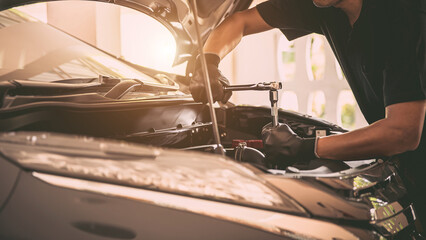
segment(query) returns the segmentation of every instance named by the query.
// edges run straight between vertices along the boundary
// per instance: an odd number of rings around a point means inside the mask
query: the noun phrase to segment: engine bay
[[[151,101],[126,101],[111,103],[83,104],[70,104],[46,102],[39,102],[30,106],[26,105],[3,110],[0,116],[0,128],[5,131],[41,131],[83,135],[87,136],[128,141],[153,146],[211,153],[216,152],[216,146],[213,138],[212,129],[208,106],[204,104],[183,100],[174,100]],[[339,171],[351,168],[342,161],[338,164],[323,160],[313,161],[307,166],[295,166],[280,170],[277,166],[265,166],[261,136],[262,127],[271,122],[271,110],[267,107],[241,106],[233,106],[229,104],[215,109],[218,122],[221,143],[226,151],[227,156],[237,161],[251,164],[262,170],[272,169],[293,172],[318,169],[327,164],[327,172]],[[315,137],[346,132],[347,131],[334,124],[306,115],[280,109],[278,115],[279,122],[288,124],[300,137]]]

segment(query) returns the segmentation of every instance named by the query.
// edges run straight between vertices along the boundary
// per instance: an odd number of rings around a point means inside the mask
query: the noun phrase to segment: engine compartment
[[[112,103],[82,104],[68,104],[41,102],[31,106],[24,105],[0,111],[0,128],[4,131],[40,131],[84,135],[94,137],[122,140],[161,147],[208,152],[215,152],[215,147],[212,132],[212,124],[210,118],[208,106],[200,103],[176,99],[172,101],[168,100],[154,102],[146,101],[125,101]],[[238,161],[252,163],[262,169],[262,146],[261,133],[262,127],[271,121],[270,108],[266,107],[242,106],[233,106],[227,105],[215,109],[217,116],[221,141],[226,151],[226,155]],[[347,131],[334,124],[305,115],[280,109],[279,114],[279,122],[286,123],[301,137],[314,137],[318,134],[327,135],[344,132]],[[310,166],[299,166],[294,171],[309,169],[315,169],[325,164],[322,160],[311,162]],[[328,169],[343,170],[350,167],[343,163],[338,166],[333,166]]]

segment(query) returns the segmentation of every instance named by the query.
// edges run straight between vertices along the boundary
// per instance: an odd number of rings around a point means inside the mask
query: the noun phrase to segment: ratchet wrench
[[[226,91],[247,91],[251,90],[258,91],[269,91],[269,94],[271,106],[272,126],[278,126],[278,90],[282,89],[282,83],[280,82],[265,82],[263,83],[252,84],[240,85],[233,85],[225,86],[224,89]]]

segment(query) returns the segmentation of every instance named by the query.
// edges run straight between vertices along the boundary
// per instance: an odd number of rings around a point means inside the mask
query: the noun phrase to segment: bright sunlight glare
[[[168,72],[172,71],[172,66],[176,51],[176,44],[172,34],[168,31],[166,27],[154,19],[146,15],[131,9],[121,8],[121,43],[122,57],[127,60],[146,67]]]
[[[47,3],[39,3],[35,4],[32,4],[24,6],[18,7],[16,9],[30,15],[31,16],[45,23],[47,23]]]

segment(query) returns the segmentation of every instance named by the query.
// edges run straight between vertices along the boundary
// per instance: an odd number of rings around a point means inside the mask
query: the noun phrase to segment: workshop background
[[[283,89],[280,93],[279,107],[304,113],[336,123],[348,129],[360,128],[367,125],[328,43],[322,35],[312,34],[289,42],[279,30],[273,30],[268,32],[245,37],[237,48],[221,62],[220,68],[233,84],[240,84],[277,81],[283,82]],[[92,3],[68,2],[68,8],[62,8],[56,2],[19,7],[19,9],[37,18],[69,33],[97,47],[134,63],[159,70],[170,71],[181,74],[185,73],[186,64],[172,67],[176,47],[173,37],[165,27],[149,17],[132,10],[121,7],[112,7],[102,3]],[[268,92],[235,92],[230,100],[234,103],[239,104],[264,105],[269,106]],[[263,1],[254,1],[253,6]],[[82,9],[81,4],[89,5]],[[138,30],[134,31],[136,24]]]

